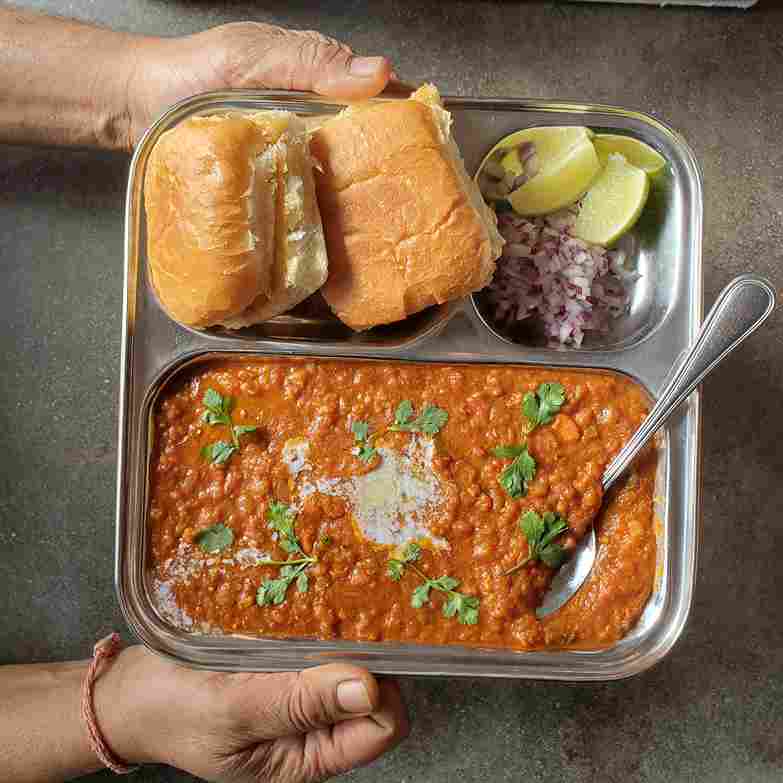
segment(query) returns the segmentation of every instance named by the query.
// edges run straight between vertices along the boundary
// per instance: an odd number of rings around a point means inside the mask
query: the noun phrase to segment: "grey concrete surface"
[[[592,686],[466,681],[404,681],[414,723],[414,734],[404,746],[379,762],[348,777],[358,783],[438,783],[524,780],[571,782],[779,781],[783,775],[783,525],[783,408],[781,404],[783,319],[780,315],[708,381],[705,388],[703,529],[697,590],[689,626],[672,654],[659,667],[629,682]],[[783,241],[783,6],[766,2],[749,12],[480,0],[360,2],[356,0],[234,2],[156,0],[98,3],[88,0],[39,0],[30,6],[149,34],[182,34],[226,21],[249,18],[320,30],[347,40],[359,51],[388,53],[407,80],[433,79],[449,93],[586,99],[643,108],[685,133],[703,166],[706,198],[705,257],[707,304],[734,274],[752,269],[782,283]],[[120,332],[123,192],[128,161],[120,155],[19,149],[0,150],[0,357],[0,663],[84,657],[97,637],[122,625],[113,594],[113,509]],[[190,780],[189,776],[164,768],[149,768],[134,777],[139,782]]]

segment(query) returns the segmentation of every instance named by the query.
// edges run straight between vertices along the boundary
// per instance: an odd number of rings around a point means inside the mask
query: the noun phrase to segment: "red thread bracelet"
[[[94,685],[97,678],[98,669],[102,661],[108,661],[116,655],[120,648],[120,637],[118,633],[113,633],[95,644],[93,656],[82,687],[81,708],[82,717],[86,726],[91,748],[101,762],[114,773],[122,775],[131,773],[139,768],[129,766],[122,762],[110,749],[99,728],[95,714],[93,698]]]

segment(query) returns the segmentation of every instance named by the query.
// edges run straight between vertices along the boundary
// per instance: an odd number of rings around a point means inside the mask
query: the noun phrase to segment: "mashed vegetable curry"
[[[444,365],[288,359],[247,359],[197,365],[164,389],[155,410],[148,527],[150,581],[159,612],[169,621],[189,631],[372,641],[397,640],[427,644],[465,644],[525,649],[568,645],[595,646],[616,641],[635,624],[653,588],[656,562],[653,498],[656,458],[650,448],[602,506],[602,471],[649,411],[645,392],[625,377],[601,372],[486,365]],[[599,529],[599,557],[589,581],[567,606],[541,622],[534,610],[568,551],[593,523]]]

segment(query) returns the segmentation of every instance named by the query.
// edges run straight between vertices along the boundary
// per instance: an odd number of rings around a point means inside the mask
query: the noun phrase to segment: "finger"
[[[385,57],[364,57],[356,55],[344,44],[314,32],[297,32],[297,45],[290,50],[291,56],[296,58],[293,67],[302,86],[294,89],[308,89],[328,96],[354,100],[371,97],[381,92],[389,80],[391,73],[391,65]]]
[[[381,92],[389,81],[391,70],[390,62],[384,57],[364,57],[356,55],[344,44],[313,31],[286,31],[285,35],[275,38],[263,62],[265,73],[259,75],[261,81],[295,90],[312,91],[327,96],[351,100],[357,100],[371,97]]]
[[[301,734],[342,721],[373,713],[379,708],[380,696],[378,683],[370,673],[359,667],[342,664],[332,664],[304,670],[300,673],[256,675],[236,681],[233,697],[235,719],[249,740],[257,742],[297,734]]]
[[[356,767],[368,764],[395,747],[409,734],[410,726],[406,708],[403,702],[398,684],[392,680],[385,680],[380,683],[380,704],[378,709],[368,716],[341,722],[329,728],[311,732],[306,736],[303,752],[303,761],[306,779],[318,780],[346,772]]]

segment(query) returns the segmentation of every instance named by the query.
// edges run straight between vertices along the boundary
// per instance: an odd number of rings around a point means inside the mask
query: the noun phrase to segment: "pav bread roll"
[[[190,118],[161,136],[151,153],[145,179],[149,272],[152,285],[166,313],[181,323],[200,328],[216,325],[238,328],[264,321],[293,307],[323,285],[328,269],[325,243],[315,195],[307,133],[298,117],[286,112],[269,111],[248,115],[227,115]]]
[[[309,136],[302,121],[291,114],[289,132],[272,149],[279,162],[278,175],[274,263],[271,270],[271,294],[260,293],[247,309],[238,316],[222,322],[227,328],[238,328],[265,321],[294,307],[320,288],[327,279],[328,267],[327,252],[313,176],[313,162],[309,149]]]
[[[330,272],[322,294],[336,315],[356,331],[402,319],[429,306],[460,297],[484,287],[491,279],[504,242],[497,229],[495,213],[485,204],[475,183],[468,176],[457,147],[450,135],[451,115],[443,108],[436,88],[427,84],[406,100],[379,102],[352,107],[322,125],[312,134],[311,149],[321,166],[316,168],[316,187],[326,235]]]

